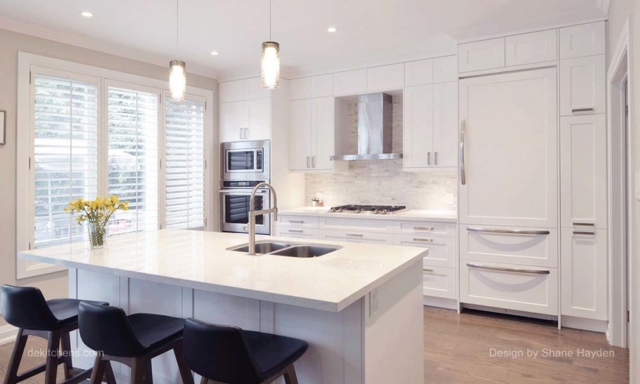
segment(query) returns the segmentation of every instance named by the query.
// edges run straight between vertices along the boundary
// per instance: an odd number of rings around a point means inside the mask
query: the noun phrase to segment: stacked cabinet
[[[271,133],[271,95],[269,90],[263,89],[259,78],[251,78],[237,81],[224,82],[220,84],[220,142],[226,142],[248,140],[265,140],[270,139]]]

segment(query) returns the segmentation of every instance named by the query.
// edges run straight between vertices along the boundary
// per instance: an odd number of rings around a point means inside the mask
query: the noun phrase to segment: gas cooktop
[[[337,213],[378,214],[395,214],[409,210],[404,206],[375,205],[343,205],[341,206],[331,207],[329,212],[333,213]]]

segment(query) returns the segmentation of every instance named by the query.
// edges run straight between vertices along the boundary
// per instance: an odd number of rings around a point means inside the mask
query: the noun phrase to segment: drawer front
[[[497,68],[501,68],[505,66],[505,38],[497,38],[499,39],[486,40],[458,45],[458,58],[459,72],[466,72],[483,70]]]
[[[393,233],[379,233],[367,232],[349,231],[327,230],[320,230],[319,233],[322,240],[344,241],[348,242],[361,243],[382,244],[393,245]]]
[[[543,314],[558,315],[558,281],[557,268],[547,268],[525,267],[515,265],[490,263],[478,261],[460,260],[460,301],[464,303],[480,305]],[[510,271],[496,270],[495,268],[512,270],[516,269],[519,271]],[[525,268],[528,273],[521,270]]]
[[[356,231],[377,232],[393,234],[393,221],[389,220],[382,220],[376,219],[370,220],[364,219],[360,220],[356,219],[340,218],[319,218],[319,228],[322,229],[346,231]]]
[[[280,227],[291,227],[316,228],[318,227],[318,218],[313,216],[284,215],[279,215],[277,225]]]
[[[451,299],[456,299],[456,276],[455,269],[451,268],[425,267],[423,270],[423,295]]]
[[[506,66],[512,66],[530,64],[557,60],[557,34],[556,29],[552,30],[512,36],[506,38]]]
[[[316,239],[320,238],[319,233],[317,229],[299,228],[278,228],[276,231],[276,236],[281,237],[287,237],[309,239]]]
[[[569,116],[589,114],[606,114],[606,64],[604,55],[594,56],[561,61],[560,68],[560,116]]]
[[[451,237],[456,237],[456,223],[450,223],[428,222],[410,221],[394,221],[394,233],[399,234],[417,234],[421,235],[424,234]]]
[[[560,29],[560,58],[563,59],[605,54],[605,23],[603,22],[579,25]]]
[[[494,227],[485,226],[479,227],[465,225],[460,227],[460,259],[529,266],[534,266],[556,268],[558,264],[558,229]],[[515,234],[514,231],[522,231]]]
[[[423,258],[423,263],[425,267],[429,266],[436,267],[448,267],[455,268],[456,264],[456,243],[455,238],[449,237],[432,236],[424,235],[402,235],[394,234],[394,245],[405,246],[409,246],[425,248],[429,249],[429,254]]]

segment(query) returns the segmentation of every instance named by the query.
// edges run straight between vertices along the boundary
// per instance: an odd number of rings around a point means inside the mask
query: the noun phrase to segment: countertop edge
[[[278,211],[278,215],[305,216],[341,218],[372,220],[406,221],[424,221],[450,223],[458,223],[458,217],[446,217],[435,215],[431,216],[423,214],[416,214],[412,215],[411,212],[394,215],[383,215],[363,214],[341,213],[316,212],[291,209],[283,209]]]

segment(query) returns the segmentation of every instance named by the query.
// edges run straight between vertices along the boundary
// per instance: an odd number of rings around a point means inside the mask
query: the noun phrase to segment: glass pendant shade
[[[183,101],[185,97],[186,85],[186,79],[185,62],[178,60],[172,60],[170,63],[170,91],[171,99],[175,101]]]
[[[277,42],[267,41],[262,44],[262,88],[275,89],[279,86],[280,72],[279,44]]]

